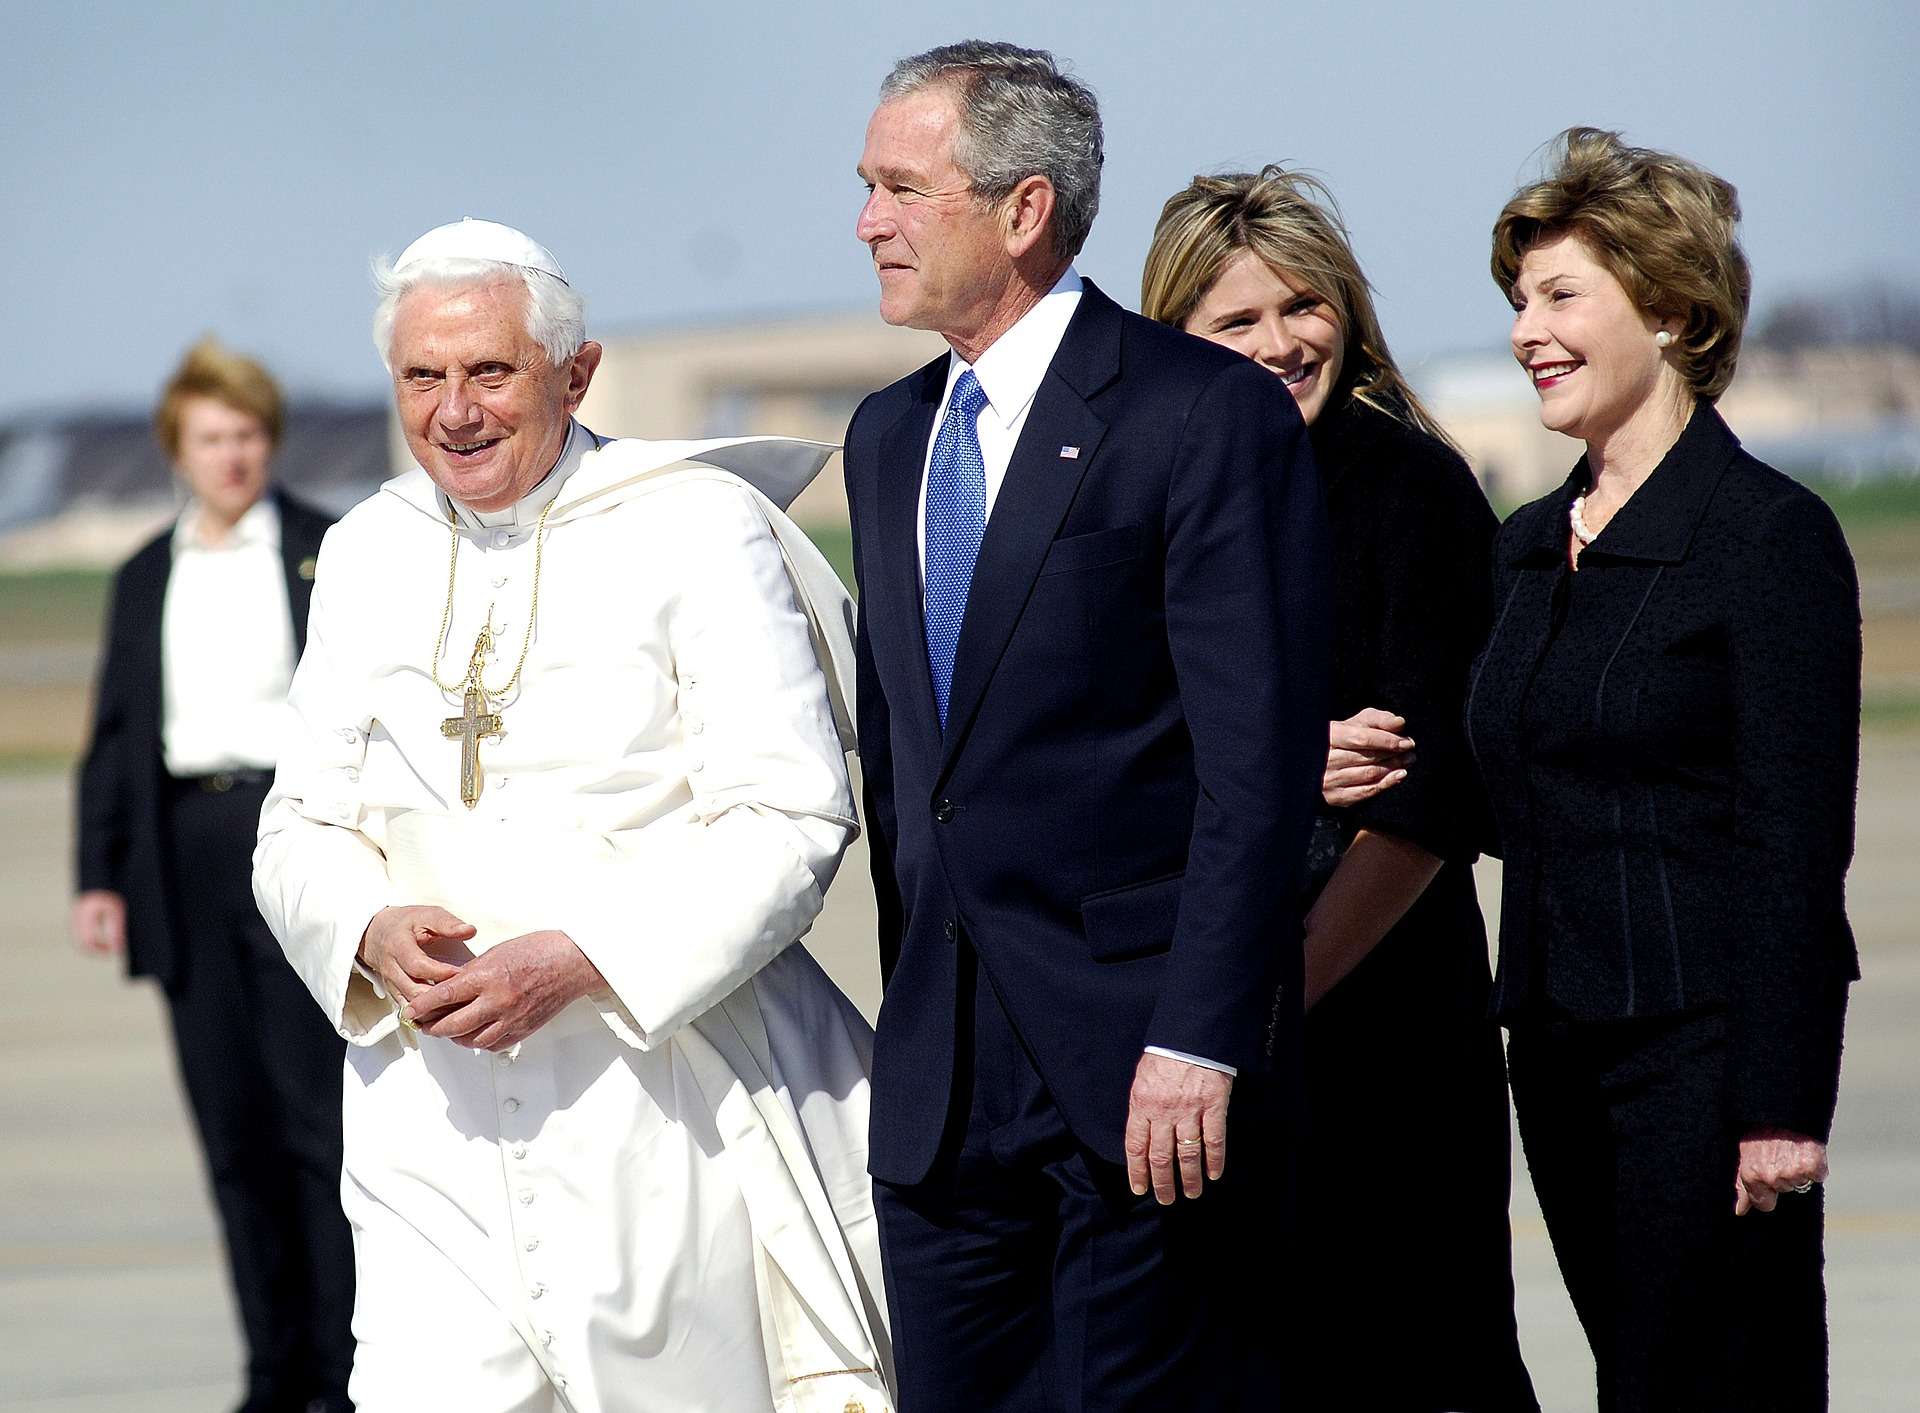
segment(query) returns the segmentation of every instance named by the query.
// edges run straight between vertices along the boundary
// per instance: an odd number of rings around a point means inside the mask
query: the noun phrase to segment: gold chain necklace
[[[534,542],[535,558],[532,589],[526,627],[518,659],[507,683],[498,688],[485,688],[479,678],[480,661],[493,645],[491,630],[492,603],[476,641],[475,651],[464,678],[448,684],[439,678],[438,671],[448,636],[454,603],[457,563],[460,534],[454,511],[449,506],[450,552],[447,596],[431,662],[430,673],[437,687],[447,694],[459,693],[469,685],[479,686],[487,697],[501,697],[509,694],[518,683],[528,655],[538,613],[545,530],[548,516],[555,502],[550,500],[539,516]]]
[[[448,685],[437,674],[449,632],[454,601],[460,533],[455,512],[449,504],[450,551],[447,599],[430,663],[430,676],[441,691],[462,696],[462,714],[441,721],[442,736],[461,741],[460,797],[468,809],[475,809],[485,782],[479,754],[480,740],[499,737],[504,730],[501,714],[491,708],[490,698],[510,694],[519,682],[529,652],[538,612],[546,521],[555,501],[551,499],[541,512],[534,535],[535,560],[527,623],[520,652],[509,680],[499,689],[488,689],[483,680],[484,661],[493,648],[491,625],[493,603],[477,635],[464,679]]]

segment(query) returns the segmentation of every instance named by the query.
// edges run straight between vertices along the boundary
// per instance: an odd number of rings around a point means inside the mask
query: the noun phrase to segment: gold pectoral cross
[[[469,810],[476,807],[485,782],[479,754],[479,742],[485,738],[497,738],[504,733],[501,714],[489,710],[488,694],[481,682],[480,671],[485,655],[491,648],[490,629],[483,627],[476,641],[464,689],[462,715],[444,719],[440,725],[444,737],[461,740],[461,765],[460,790],[462,801]]]

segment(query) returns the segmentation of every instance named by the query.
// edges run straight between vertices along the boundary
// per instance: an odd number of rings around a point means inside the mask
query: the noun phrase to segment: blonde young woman
[[[1300,1166],[1301,1387],[1289,1391],[1302,1407],[1486,1411],[1538,1408],[1517,1346],[1508,1227],[1508,1114],[1499,1033],[1487,1016],[1486,938],[1470,875],[1485,812],[1460,725],[1468,668],[1491,623],[1490,553],[1497,522],[1466,466],[1394,365],[1368,287],[1326,187],[1308,175],[1271,165],[1259,173],[1199,177],[1164,206],[1143,274],[1142,313],[1244,353],[1286,381],[1307,424],[1326,493],[1335,553],[1335,695],[1325,804],[1315,834],[1305,941],[1309,1131]]]
[[[1734,374],[1751,289],[1733,186],[1698,165],[1591,128],[1562,133],[1551,170],[1508,202],[1493,227],[1492,275],[1514,310],[1511,349],[1538,395],[1542,422],[1585,446],[1566,484],[1514,513],[1498,536],[1497,625],[1474,671],[1467,726],[1498,820],[1506,876],[1495,1005],[1509,1028],[1513,1096],[1530,1171],[1569,1291],[1593,1346],[1604,1413],[1826,1408],[1821,1188],[1836,1098],[1847,985],[1859,973],[1844,904],[1858,765],[1861,641],[1855,568],[1834,516],[1813,493],[1744,452],[1714,406]]]

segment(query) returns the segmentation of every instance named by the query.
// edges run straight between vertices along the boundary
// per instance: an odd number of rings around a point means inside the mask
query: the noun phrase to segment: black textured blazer
[[[1494,632],[1474,668],[1467,711],[1468,734],[1495,812],[1505,872],[1495,1009],[1506,1019],[1557,1012],[1585,1019],[1658,1016],[1720,1004],[1729,1010],[1731,1116],[1740,1129],[1775,1124],[1824,1139],[1834,1110],[1846,985],[1859,971],[1843,900],[1852,849],[1859,732],[1861,644],[1857,575],[1837,521],[1816,495],[1747,454],[1713,408],[1703,403],[1658,468],[1568,569],[1568,505],[1590,485],[1584,458],[1561,488],[1513,513],[1496,542]]]
[[[92,735],[78,781],[77,887],[81,890],[113,890],[127,900],[128,972],[172,983],[181,944],[172,911],[163,810],[165,777],[162,737],[162,627],[164,600],[172,566],[171,527],[139,550],[118,572],[113,585],[105,651],[98,681]],[[315,562],[331,517],[277,490],[272,493],[281,516],[281,542],[296,660],[304,649]]]
[[[1482,790],[1460,726],[1468,673],[1492,620],[1490,556],[1498,521],[1463,458],[1442,441],[1348,397],[1328,406],[1309,431],[1315,459],[1323,478],[1334,545],[1335,623],[1330,717],[1342,720],[1369,706],[1401,714],[1416,745],[1417,765],[1400,785],[1361,804],[1320,810],[1348,840],[1361,827],[1403,837],[1446,859],[1470,864],[1487,836]]]

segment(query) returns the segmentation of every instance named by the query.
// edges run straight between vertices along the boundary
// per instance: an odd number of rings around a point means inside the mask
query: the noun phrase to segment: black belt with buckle
[[[171,777],[175,788],[182,792],[198,792],[212,794],[225,794],[237,788],[264,791],[270,786],[274,777],[274,771],[251,768],[245,768],[197,776]]]

